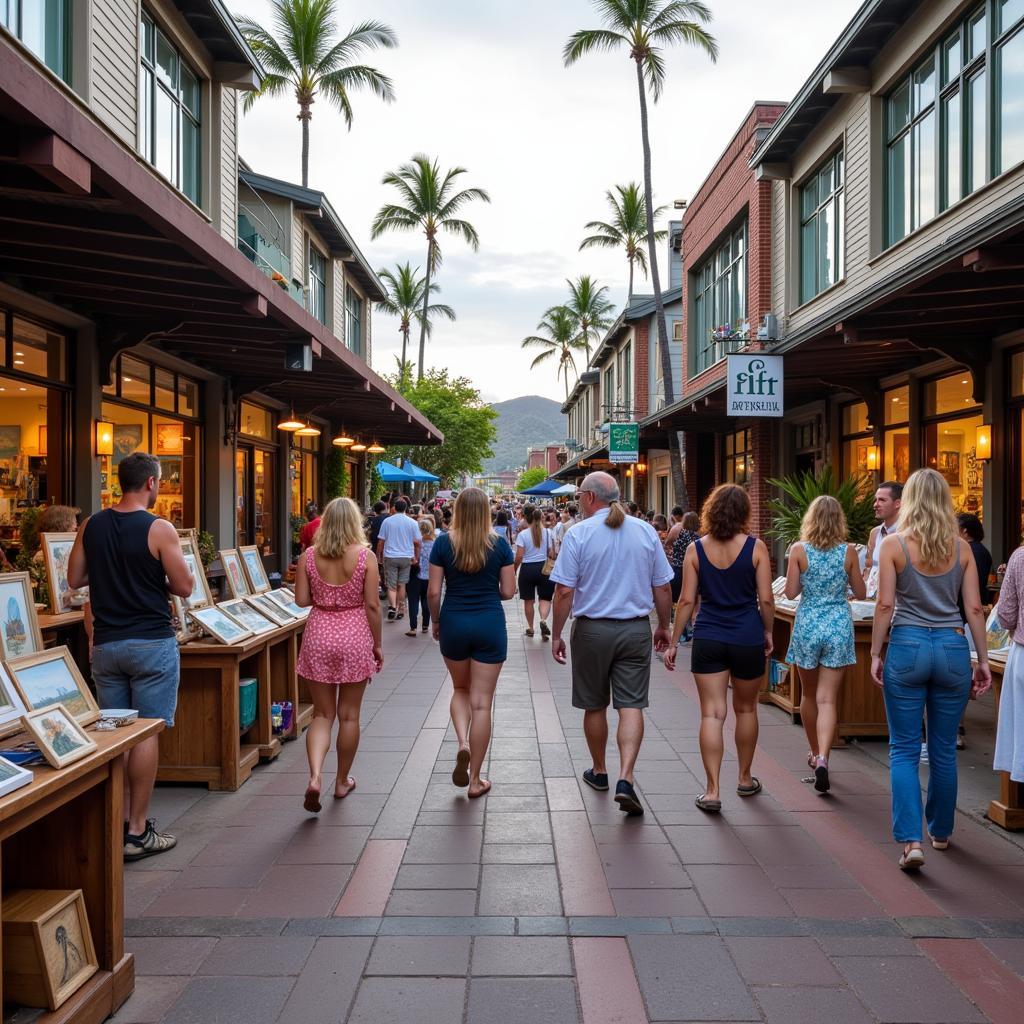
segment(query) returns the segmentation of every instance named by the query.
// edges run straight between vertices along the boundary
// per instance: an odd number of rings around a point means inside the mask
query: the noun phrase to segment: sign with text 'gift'
[[[639,423],[611,423],[608,425],[609,431],[609,462],[614,463],[636,463],[639,459]]]
[[[727,415],[741,417],[783,417],[783,357],[753,353],[739,355],[728,355],[727,360]]]

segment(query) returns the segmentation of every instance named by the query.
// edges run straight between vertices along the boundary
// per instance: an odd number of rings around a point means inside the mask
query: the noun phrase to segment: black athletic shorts
[[[555,584],[543,572],[544,561],[537,562],[525,562],[521,564],[518,577],[519,595],[520,599],[526,601],[532,601],[536,599],[543,601],[553,601]]]
[[[766,665],[766,658],[763,645],[736,645],[715,640],[695,638],[692,643],[690,669],[692,673],[709,674],[728,671],[733,679],[752,680],[763,676]]]

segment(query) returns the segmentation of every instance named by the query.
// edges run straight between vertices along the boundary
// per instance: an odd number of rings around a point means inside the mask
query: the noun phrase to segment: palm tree
[[[385,174],[382,181],[398,190],[400,202],[383,206],[373,220],[371,236],[374,240],[387,230],[408,231],[422,230],[427,239],[427,252],[425,286],[422,298],[423,314],[420,324],[418,379],[423,378],[427,327],[427,310],[431,288],[431,278],[443,261],[438,236],[442,232],[461,236],[476,252],[479,248],[479,238],[476,230],[470,222],[457,216],[468,203],[476,199],[490,203],[490,195],[481,188],[456,189],[457,179],[468,171],[457,166],[443,173],[437,161],[423,154],[416,154],[409,163],[403,164],[398,170]]]
[[[570,298],[566,305],[576,318],[581,338],[586,349],[587,363],[589,364],[591,352],[591,338],[596,339],[611,323],[610,313],[614,310],[614,304],[605,297],[608,290],[607,286],[598,286],[596,281],[588,275],[581,275],[575,282],[567,280],[570,290]]]
[[[569,388],[568,380],[570,368],[575,374],[576,369],[574,353],[584,348],[584,344],[579,332],[579,323],[573,311],[565,305],[550,307],[537,327],[539,334],[524,338],[521,343],[521,348],[540,348],[544,350],[536,355],[530,365],[531,370],[552,358],[557,358],[556,376],[564,376],[566,396],[568,400]]]
[[[377,303],[378,310],[399,318],[402,341],[401,367],[406,364],[411,325],[414,318],[419,323],[424,317],[422,306],[426,282],[407,262],[403,264],[396,264],[395,270],[383,269],[377,275],[386,283],[387,297]],[[426,333],[430,337],[433,327],[430,316],[438,316],[454,322],[457,316],[450,306],[436,303],[426,306]],[[435,294],[441,289],[435,284],[430,284],[430,291]]]
[[[246,93],[242,108],[247,111],[261,96],[280,96],[292,89],[299,107],[298,117],[302,127],[302,186],[308,187],[309,127],[313,104],[319,92],[341,111],[350,130],[353,122],[349,92],[366,88],[384,101],[391,102],[396,98],[391,80],[374,68],[351,62],[367,51],[398,46],[397,36],[390,27],[378,21],[365,21],[353,27],[347,35],[336,41],[337,0],[271,0],[274,33],[249,18],[237,15],[235,19],[247,41],[267,72],[259,91]]]
[[[596,233],[585,238],[580,245],[580,250],[593,247],[625,249],[629,267],[629,298],[633,295],[634,270],[637,265],[646,277],[648,264],[646,251],[648,243],[646,206],[639,184],[632,182],[626,185],[619,185],[605,194],[612,213],[610,222],[593,221],[586,224],[585,229]],[[655,231],[654,238],[657,243],[667,238],[667,231]],[[661,216],[667,207],[661,206],[654,209],[652,221]]]
[[[702,49],[714,62],[718,54],[717,43],[703,26],[711,21],[711,10],[700,0],[592,0],[605,27],[578,31],[565,44],[563,55],[565,65],[570,66],[591,52],[625,50],[634,62],[639,99],[641,136],[643,156],[645,209],[651,280],[654,293],[660,356],[667,406],[675,401],[669,344],[660,285],[655,239],[651,157],[646,93],[649,87],[654,103],[661,97],[666,74],[664,47],[678,42]],[[669,431],[669,442],[676,500],[685,501],[685,492],[677,431]]]

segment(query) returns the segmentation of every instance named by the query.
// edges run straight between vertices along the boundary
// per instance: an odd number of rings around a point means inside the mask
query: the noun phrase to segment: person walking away
[[[751,502],[744,488],[733,484],[722,484],[714,490],[703,505],[701,527],[703,535],[686,550],[682,591],[676,613],[672,643],[664,658],[666,668],[674,671],[679,639],[691,618],[699,595],[700,611],[695,623],[691,662],[701,705],[700,750],[707,778],[705,791],[694,801],[700,810],[714,814],[721,810],[720,774],[723,755],[723,727],[727,712],[727,690],[732,684],[738,769],[737,795],[744,797],[754,796],[763,789],[760,780],[751,774],[758,735],[757,703],[767,659],[773,650],[772,630],[774,614],[770,558],[764,542],[750,535]]]
[[[1013,782],[1024,782],[1024,547],[1020,547],[1009,557],[997,606],[997,616],[1002,627],[1010,631],[1011,643],[1004,670],[997,717],[997,728],[993,767],[995,771],[1007,772]]]
[[[307,521],[302,527],[300,531],[300,553],[303,552],[313,544],[316,532],[321,522],[318,508],[315,502],[311,501],[306,505],[305,513]]]
[[[92,673],[100,708],[133,708],[144,718],[162,718],[168,728],[173,727],[179,681],[179,649],[171,623],[169,595],[186,598],[192,593],[194,581],[183,556],[179,537],[171,523],[150,513],[159,492],[161,468],[157,457],[138,451],[121,460],[117,468],[122,497],[114,506],[89,516],[77,534],[68,562],[68,583],[73,589],[89,586],[93,625]],[[169,850],[177,844],[174,836],[156,831],[154,820],[147,817],[158,765],[158,736],[144,739],[126,755],[124,811],[124,861],[134,861]]]
[[[985,534],[983,526],[978,516],[970,513],[960,513],[957,518],[960,539],[970,546],[975,562],[978,575],[980,599],[984,610],[991,604],[991,590],[989,586],[989,580],[993,565],[993,557],[983,542]],[[958,728],[956,750],[966,749],[966,732],[964,719],[962,719]],[[960,606],[962,618],[966,624],[966,616],[961,597]]]
[[[872,635],[872,678],[883,690],[889,729],[893,837],[904,846],[898,863],[903,870],[917,870],[925,864],[922,848],[922,806],[919,776],[921,721],[927,708],[929,768],[928,794],[924,810],[933,849],[946,850],[953,830],[957,791],[956,730],[970,697],[985,694],[992,683],[975,560],[969,547],[959,539],[948,482],[936,470],[922,469],[912,473],[904,487],[897,531],[882,541],[879,560],[879,588]],[[979,661],[973,669],[958,602],[961,597]]]
[[[439,640],[441,652],[454,686],[449,710],[459,743],[452,781],[474,799],[487,794],[492,784],[480,774],[490,740],[492,704],[497,681],[507,656],[507,632],[502,601],[511,599],[515,593],[514,557],[508,542],[491,531],[489,504],[486,493],[477,487],[464,488],[455,500],[451,531],[437,538],[431,549],[428,597],[434,639]],[[446,587],[443,606],[441,600],[442,586]]]
[[[539,509],[532,509],[528,528],[520,532],[516,540],[514,565],[518,574],[520,599],[524,602],[524,610],[527,626],[525,632],[526,637],[534,637],[534,619],[535,603],[539,605],[539,624],[542,640],[546,642],[551,633],[547,620],[554,594],[554,585],[543,570],[549,559],[555,559],[555,546],[551,532],[542,525],[542,515]]]
[[[512,541],[512,530],[508,515],[504,510],[500,510],[495,514],[494,521],[493,531],[496,535],[504,537],[511,547]]]
[[[896,531],[901,505],[903,485],[895,481],[885,481],[876,489],[873,507],[875,516],[881,522],[870,532],[866,548],[865,561],[863,569],[864,577],[868,584],[867,593],[870,598],[876,594],[880,546],[885,537]]]
[[[387,598],[387,591],[382,562],[377,555],[380,528],[389,515],[389,506],[385,501],[380,500],[372,506],[372,514],[367,523],[367,528],[370,550],[378,560],[378,566],[380,581],[380,597],[382,601]]]
[[[833,496],[821,495],[811,502],[802,522],[800,540],[790,549],[785,594],[790,601],[802,595],[795,617],[789,649],[785,660],[799,670],[801,685],[800,716],[810,746],[808,764],[814,772],[814,787],[820,794],[829,793],[828,761],[837,723],[837,697],[847,667],[856,663],[853,621],[847,595],[848,586],[859,601],[865,598],[865,586],[855,546],[847,543],[847,522],[841,505]]]
[[[559,549],[563,539],[569,528],[575,524],[570,504],[562,505],[559,515],[559,520],[554,529],[553,533],[556,545]]]
[[[420,550],[418,564],[413,567],[415,571],[411,573],[408,591],[409,621],[410,628],[404,635],[415,638],[418,618],[422,614],[422,633],[427,634],[430,624],[430,616],[428,598],[429,566],[429,558],[436,535],[433,516],[424,514],[418,521],[421,537]]]
[[[690,545],[700,537],[700,516],[695,512],[691,511],[681,515],[678,533],[674,528],[670,532],[670,537],[675,531],[675,536],[672,540],[669,560],[674,572],[672,587],[673,608],[677,606],[682,589],[682,572],[686,552]],[[681,642],[689,642],[692,637],[692,621],[685,628],[681,636]]]
[[[377,560],[383,562],[388,596],[388,622],[404,618],[406,591],[412,565],[419,562],[420,535],[417,523],[406,514],[409,506],[403,498],[395,502],[394,514],[385,519],[378,534]]]
[[[366,685],[383,666],[378,569],[363,532],[358,506],[348,497],[335,498],[325,507],[314,545],[302,555],[296,569],[295,600],[298,605],[312,609],[307,620],[296,672],[308,681],[314,712],[306,737],[309,779],[302,806],[314,814],[321,810],[322,769],[330,744],[334,720],[338,720],[336,799],[344,799],[357,785],[350,773],[360,740],[360,709]]]
[[[583,728],[593,765],[583,773],[583,781],[598,791],[609,790],[606,754],[608,735],[607,707],[610,701],[618,713],[619,778],[614,798],[622,811],[631,816],[643,814],[643,807],[635,791],[634,771],[644,734],[643,710],[649,702],[652,637],[650,623],[652,607],[658,612],[653,648],[661,653],[668,646],[672,571],[656,533],[644,521],[626,516],[615,479],[605,472],[588,474],[578,493],[585,519],[566,533],[550,580],[556,584],[551,651],[557,663],[566,664],[566,646],[561,634],[571,612],[574,619],[570,639],[572,654],[572,705],[584,712]]]

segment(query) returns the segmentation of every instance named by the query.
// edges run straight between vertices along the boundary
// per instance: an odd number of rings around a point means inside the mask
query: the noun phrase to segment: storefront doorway
[[[277,448],[274,435],[274,416],[270,409],[245,401],[239,403],[235,474],[236,526],[236,546],[257,544],[262,554],[269,555],[277,550],[278,537],[274,511],[278,493],[274,485]]]

